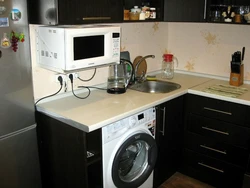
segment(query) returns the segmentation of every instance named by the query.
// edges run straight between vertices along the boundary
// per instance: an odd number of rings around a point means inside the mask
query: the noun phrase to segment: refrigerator
[[[36,133],[36,129],[34,100],[32,82],[31,62],[28,19],[27,8],[27,4],[26,0],[0,0],[0,35],[1,39],[0,52],[0,188],[41,188],[41,183],[39,161]],[[17,35],[20,41],[16,43],[18,48],[15,52],[9,44],[7,40],[11,38],[12,31]]]

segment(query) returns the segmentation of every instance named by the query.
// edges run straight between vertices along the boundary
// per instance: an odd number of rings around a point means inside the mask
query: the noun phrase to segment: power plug
[[[68,79],[71,74],[73,79],[73,80],[78,78],[78,73],[69,73],[68,75],[67,73],[67,77]]]
[[[73,80],[78,78],[78,73],[70,73],[68,74],[67,75],[68,80],[69,79],[72,84],[73,82]]]
[[[54,78],[55,82],[60,82],[59,79],[60,76],[62,79],[62,84],[66,83],[68,78],[67,77],[66,75],[62,74],[57,74],[53,76],[55,77]]]

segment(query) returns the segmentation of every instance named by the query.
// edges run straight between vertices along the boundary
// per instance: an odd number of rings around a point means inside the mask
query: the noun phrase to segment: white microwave
[[[58,72],[63,73],[77,71],[83,69],[85,69],[117,63],[120,61],[120,26],[104,25],[82,25],[80,26],[42,26],[38,27],[36,40],[37,50],[37,61],[40,66],[47,69]]]

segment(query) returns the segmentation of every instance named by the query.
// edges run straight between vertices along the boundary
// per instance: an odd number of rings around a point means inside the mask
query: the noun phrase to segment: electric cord
[[[63,85],[63,79],[60,75],[58,78],[58,82],[59,80],[61,87],[60,85],[60,89],[55,93],[44,97],[39,99],[39,100],[36,101],[35,105],[37,105],[37,103],[46,98],[48,98],[54,96],[59,93],[62,89]]]
[[[102,88],[91,86],[78,86],[78,88],[90,88],[102,90],[107,90],[107,88]]]
[[[89,98],[89,96],[91,92],[89,88],[87,87],[82,86],[84,87],[82,88],[86,88],[88,90],[88,94],[84,97],[77,96],[74,91],[73,84],[73,75],[71,74],[69,74],[69,78],[71,82],[71,86],[73,95],[77,98],[82,99],[86,99],[88,96]]]
[[[90,76],[92,77],[86,80],[82,79],[79,77],[77,78],[80,80],[84,82],[91,81],[94,77],[96,74],[96,67],[93,74],[94,75]]]

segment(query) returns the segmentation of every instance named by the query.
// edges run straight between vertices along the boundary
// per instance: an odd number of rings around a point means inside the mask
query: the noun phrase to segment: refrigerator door
[[[5,137],[4,139],[0,139],[0,178],[1,176],[0,187],[3,188],[41,188],[40,173],[37,146],[36,130],[36,126],[34,125],[16,134],[13,134],[9,137]]]
[[[29,32],[27,14],[27,9],[26,0],[12,0],[7,1],[3,1],[6,8],[6,12],[0,16],[2,18],[9,17],[9,27],[0,27],[0,38],[5,33],[9,34],[13,31],[20,33],[24,33],[25,37],[25,42],[18,42],[18,49],[16,53],[10,48],[5,49],[0,47],[2,55],[0,58],[0,126],[0,139],[14,132],[34,124],[35,123],[34,114],[34,103],[32,83],[31,66],[30,49]],[[9,16],[12,8],[18,9],[21,13],[21,19],[17,21],[12,21]]]

